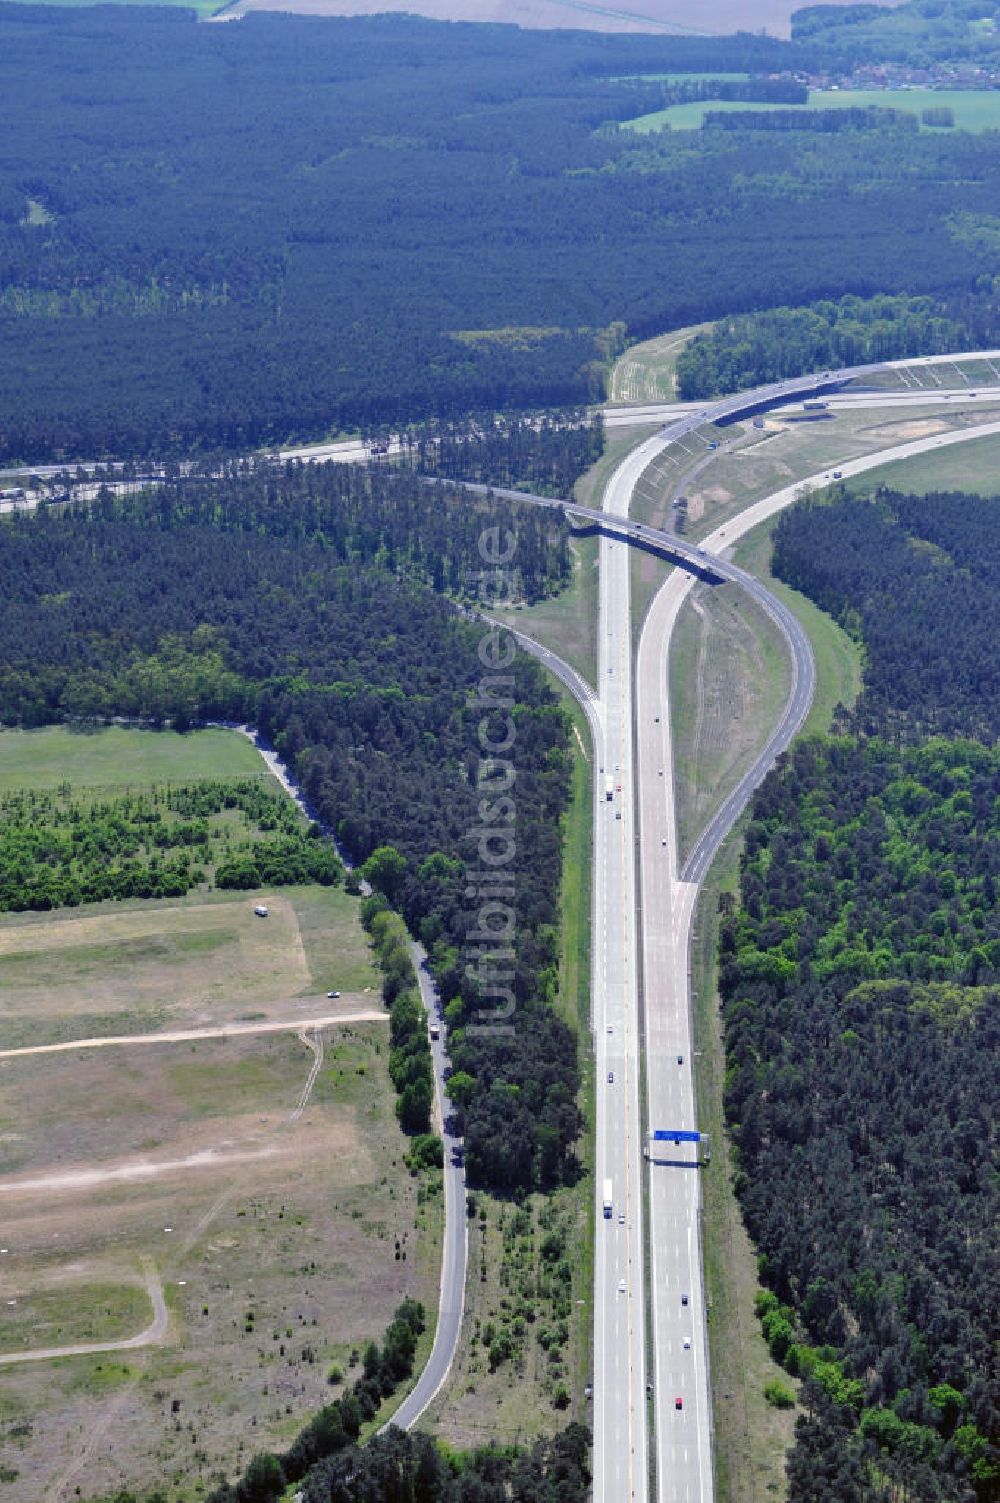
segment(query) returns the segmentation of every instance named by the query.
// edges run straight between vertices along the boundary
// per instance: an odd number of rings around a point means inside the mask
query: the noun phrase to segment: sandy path
[[[307,1105],[324,1059],[324,1048],[321,1028],[315,1028],[313,1037],[309,1037],[309,1024],[299,1029],[297,1036],[301,1041],[315,1056],[305,1084],[295,1107],[287,1120],[287,1125],[297,1122],[301,1117]]]
[[[0,1355],[0,1366],[42,1360],[132,1350],[164,1341],[168,1328],[168,1316],[160,1277],[152,1263],[144,1258],[145,1285],[153,1310],[153,1320],[144,1330],[132,1337],[106,1342],[88,1343],[18,1352]]]
[[[224,1164],[253,1161],[271,1157],[278,1151],[274,1146],[221,1152],[215,1148],[199,1149],[181,1158],[161,1161],[136,1160],[106,1168],[66,1170],[0,1184],[0,1197],[43,1192],[52,1193],[95,1189],[108,1184],[142,1182],[182,1170],[212,1169]]]
[[[340,1024],[374,1021],[388,1021],[388,1013],[383,1009],[369,1009],[350,1013],[335,1014],[309,1019],[300,1018],[248,1023],[232,1023],[203,1028],[165,1031],[160,1033],[97,1037],[57,1043],[0,1050],[0,1058],[18,1058],[23,1056],[58,1053],[90,1048],[184,1042],[216,1038],[228,1039],[246,1035],[266,1034],[293,1030],[300,1034],[307,1029],[317,1030]],[[315,1047],[308,1039],[302,1039],[311,1048]]]

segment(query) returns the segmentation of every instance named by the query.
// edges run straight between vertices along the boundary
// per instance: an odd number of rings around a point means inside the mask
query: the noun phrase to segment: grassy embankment
[[[706,332],[713,327],[712,321],[681,328],[631,346],[616,362],[609,381],[609,402],[614,403],[648,403],[669,402],[677,399],[676,378],[676,364],[679,354],[696,334]]]
[[[336,889],[289,888],[267,893],[194,892],[185,899],[98,905],[74,910],[0,916],[0,1027],[5,1043],[221,1026],[223,1036],[178,1043],[138,1043],[3,1061],[4,1105],[0,1125],[0,1196],[8,1254],[0,1271],[0,1350],[116,1338],[141,1331],[151,1319],[141,1271],[151,1265],[162,1282],[171,1320],[166,1343],[124,1353],[0,1368],[0,1443],[9,1455],[8,1503],[25,1503],[78,1482],[93,1494],[167,1486],[181,1503],[197,1498],[218,1472],[235,1475],[253,1450],[283,1446],[339,1386],[326,1383],[332,1364],[352,1380],[352,1355],[381,1335],[403,1295],[419,1296],[429,1310],[428,1349],[438,1297],[441,1197],[434,1179],[412,1180],[402,1165],[407,1143],[396,1124],[384,1020],[325,1029],[322,1064],[305,1101],[317,1043],[297,1029],[297,1019],[380,1007],[378,984],[355,901]],[[183,736],[118,729],[87,736],[45,731],[0,736],[4,788],[30,782],[107,790],[260,770],[254,749],[234,733],[210,732]],[[289,1023],[280,1033],[240,1037],[227,1030],[232,1022],[273,1018]],[[95,1437],[80,1474],[80,1431]],[[252,913],[260,896],[271,910],[265,922]]]
[[[924,494],[933,491],[955,491],[986,495],[1000,494],[1000,435],[967,442],[938,453],[933,452],[894,464],[874,469],[866,475],[847,482],[847,489],[854,494],[866,494],[879,485],[889,486],[900,491]]]

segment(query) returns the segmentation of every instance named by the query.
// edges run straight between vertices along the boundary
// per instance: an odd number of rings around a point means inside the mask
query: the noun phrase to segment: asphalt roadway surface
[[[625,732],[630,694],[622,679],[629,657],[628,549],[606,533],[619,530],[640,473],[675,436],[669,432],[653,437],[626,458],[608,485],[603,523],[599,698],[547,650],[534,649],[583,701],[604,761],[595,772],[594,1028],[598,1086],[595,1293],[594,1496],[615,1503],[649,1496],[637,1429],[648,1377],[637,1334],[644,1328],[643,1237],[636,1238],[643,1140],[654,1130],[695,1129],[688,964],[690,932],[697,892],[714,856],[764,776],[801,727],[813,698],[814,668],[809,644],[796,618],[769,591],[722,556],[736,539],[794,501],[804,488],[830,481],[828,469],[759,501],[695,548],[662,534],[663,551],[683,564],[665,582],[650,608],[639,642],[635,695],[636,763]],[[692,569],[740,584],[774,620],[790,645],[793,683],[781,717],[757,760],[699,836],[679,874],[666,658],[673,627],[695,579]],[[648,1186],[652,1363],[648,1374],[655,1408],[655,1457],[659,1500],[709,1503],[713,1496],[709,1363],[701,1261],[699,1146],[666,1141],[651,1152]],[[841,464],[844,479],[879,465],[1000,431],[1000,422],[900,445]],[[633,1100],[640,1064],[635,975],[641,964],[648,1120],[637,1130]],[[639,813],[641,952],[629,914],[629,850],[636,805]],[[661,544],[661,534],[630,524],[628,534],[648,546]],[[614,1197],[611,1224],[602,1215],[603,1180],[612,1178]],[[614,776],[614,797],[609,806],[604,792],[605,768]]]
[[[710,1503],[713,1493],[707,1332],[701,1278],[699,1181],[694,1150],[673,1145],[650,1160],[649,1181],[653,1362],[647,1379],[643,1203],[643,1146],[651,1130],[695,1127],[687,952],[697,889],[716,852],[762,778],[806,718],[812,691],[812,659],[798,623],[763,587],[719,555],[743,533],[797,498],[803,488],[830,480],[826,470],[752,506],[699,548],[626,519],[633,489],[646,465],[667,446],[706,424],[812,395],[843,402],[838,386],[885,367],[870,366],[800,378],[684,410],[632,412],[635,421],[674,420],[624,460],[609,482],[603,513],[567,504],[564,510],[602,528],[598,696],[551,653],[537,652],[583,701],[595,740],[595,882],[592,967],[597,1090],[597,1228],[595,1267],[594,1497],[605,1503],[636,1503],[649,1497],[647,1380],[653,1389],[659,1499]],[[678,877],[666,661],[673,624],[696,575],[735,581],[752,594],[784,631],[793,653],[793,688],[779,723],[753,767],[700,836]],[[445,1233],[440,1310],[431,1358],[391,1422],[405,1428],[415,1423],[447,1378],[459,1336],[464,1302],[467,1233],[461,1144],[445,1131]],[[633,717],[628,542],[638,542],[680,563],[654,599],[640,638]],[[844,479],[889,462],[1000,431],[996,423],[897,446],[839,466]],[[283,458],[356,460],[368,457],[367,445],[355,442],[288,452]],[[948,391],[925,389],[911,397],[898,393],[849,394],[873,405],[915,405],[947,399]],[[640,966],[643,989],[648,1116],[640,1125]],[[895,363],[908,368],[1000,356],[992,350]],[[443,1038],[431,1044],[440,1105],[446,1067]],[[439,1010],[426,969],[417,969],[430,1018]],[[959,388],[949,394],[973,405],[996,399],[987,389],[971,394]],[[640,848],[642,946],[639,942],[635,851]],[[603,1181],[612,1181],[612,1216],[602,1215]],[[552,506],[552,500],[511,492],[513,499]],[[605,798],[604,778],[614,781],[613,799]]]
[[[388,1422],[403,1429],[410,1429],[426,1410],[446,1380],[456,1351],[463,1317],[467,1262],[467,1203],[463,1143],[451,1129],[445,1090],[448,1063],[445,1026],[439,997],[426,963],[426,954],[419,944],[411,942],[411,953],[428,1019],[439,1026],[440,1038],[430,1040],[438,1108],[443,1120],[445,1218],[444,1223],[439,1311],[431,1353],[414,1386]]]

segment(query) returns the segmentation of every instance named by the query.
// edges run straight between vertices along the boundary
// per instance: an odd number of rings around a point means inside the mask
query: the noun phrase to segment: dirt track
[[[349,1013],[325,1015],[317,1018],[277,1020],[249,1023],[232,1023],[212,1027],[165,1031],[157,1033],[98,1037],[0,1050],[0,1059],[67,1052],[76,1050],[115,1046],[127,1046],[185,1042],[216,1038],[234,1038],[239,1036],[324,1028],[351,1023],[388,1020],[388,1013],[383,1009],[370,1009]]]
[[[152,1263],[145,1260],[145,1283],[153,1311],[153,1320],[143,1331],[132,1337],[106,1342],[88,1343],[18,1352],[0,1355],[0,1365],[7,1365],[77,1356],[84,1356],[119,1351],[132,1350],[163,1341],[167,1333],[169,1321],[160,1278]]]

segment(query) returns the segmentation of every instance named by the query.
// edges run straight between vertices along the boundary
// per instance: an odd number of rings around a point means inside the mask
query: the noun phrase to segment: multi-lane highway
[[[697,891],[716,852],[769,767],[791,740],[807,715],[813,692],[812,650],[797,620],[774,596],[721,555],[738,537],[793,501],[803,486],[828,481],[828,470],[761,500],[697,548],[626,520],[632,493],[648,463],[693,425],[686,417],[645,442],[619,466],[606,489],[601,560],[599,706],[585,688],[590,723],[598,728],[606,762],[595,778],[594,1019],[598,1083],[597,1256],[595,1264],[595,1499],[644,1498],[649,1484],[639,1472],[636,1432],[644,1372],[655,1405],[655,1496],[663,1503],[712,1503],[713,1483],[707,1327],[702,1277],[698,1145],[666,1143],[651,1154],[648,1172],[648,1277],[653,1357],[645,1369],[637,1332],[643,1324],[642,1239],[636,1236],[638,1155],[652,1130],[695,1129],[688,963],[690,931]],[[790,645],[793,681],[783,713],[760,756],[702,833],[678,870],[667,660],[673,625],[696,576],[709,570],[716,578],[736,581],[775,620]],[[641,634],[636,669],[634,720],[637,757],[631,757],[629,672],[631,628],[627,540],[661,548],[686,566],[673,572],[653,602]],[[892,447],[842,464],[843,478],[941,446],[1000,431],[993,423]],[[636,977],[641,975],[643,1056],[647,1109],[638,1126],[632,1098],[640,1071]],[[637,900],[641,937],[627,912],[631,882],[629,848],[639,834],[640,878]],[[604,1179],[611,1177],[614,1193],[612,1224],[603,1218]],[[617,1176],[624,1173],[626,1205],[620,1210]],[[614,799],[605,799],[603,779],[611,771]]]
[[[635,875],[635,793],[632,772],[632,687],[629,597],[629,549],[625,543],[605,538],[601,543],[599,677],[601,732],[595,786],[593,949],[597,1138],[596,1173],[600,1198],[595,1253],[594,1497],[646,1503],[648,1484],[648,1423],[645,1390],[645,1300],[640,1132],[640,1058]]]
[[[804,487],[829,480],[828,469],[764,498],[698,546],[628,519],[639,478],[657,455],[706,424],[821,393],[831,408],[854,406],[915,407],[948,401],[972,408],[996,406],[1000,390],[954,386],[879,393],[838,391],[842,383],[880,368],[860,367],[781,383],[712,404],[616,410],[607,420],[656,423],[660,430],[625,458],[609,481],[601,511],[509,491],[513,499],[557,507],[601,529],[599,661],[595,691],[549,651],[532,647],[585,705],[595,747],[592,981],[597,1087],[594,1405],[594,1497],[604,1503],[647,1503],[652,1471],[659,1503],[711,1503],[713,1488],[707,1333],[700,1250],[700,1190],[697,1146],[668,1141],[644,1165],[643,1148],[652,1129],[695,1129],[688,958],[694,899],[713,857],[762,777],[802,723],[812,695],[812,654],[794,615],[722,555],[738,537],[794,500]],[[794,683],[782,716],[763,752],[678,866],[667,661],[672,628],[696,576],[736,582],[772,616],[790,643]],[[456,1158],[447,1208],[447,1247],[442,1277],[441,1319],[430,1364],[395,1421],[411,1425],[447,1375],[461,1321],[465,1255],[464,1187]],[[679,563],[653,601],[640,636],[633,695],[629,554],[637,542]],[[1000,431],[996,422],[920,439],[840,464],[845,480],[872,467]],[[368,446],[357,441],[288,452],[287,458],[352,461],[368,458]],[[897,363],[908,368],[1000,358],[994,351]],[[611,1215],[603,1215],[604,1185],[610,1180]],[[649,1452],[650,1399],[653,1405],[655,1445]]]

